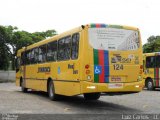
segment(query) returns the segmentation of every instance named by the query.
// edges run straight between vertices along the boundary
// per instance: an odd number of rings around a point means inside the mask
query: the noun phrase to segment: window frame
[[[67,61],[71,59],[71,46],[72,42],[71,44],[72,40],[72,36],[70,35],[63,37],[59,39],[57,44],[58,44],[57,50],[58,49],[57,57],[57,61]],[[68,39],[66,38],[69,38],[70,36],[70,47],[67,47],[70,49],[69,52],[70,50],[69,57],[65,59],[65,54],[66,50],[64,49],[67,49],[65,41]],[[61,60],[59,55],[60,54],[60,50],[64,51],[63,52],[63,57]],[[63,43],[61,47],[59,43],[61,42],[59,41],[62,41],[63,39]],[[59,48],[62,47],[61,49]]]
[[[21,53],[21,65],[22,65],[39,64],[48,62],[65,61],[71,60],[75,60],[79,58],[79,52],[80,38],[80,34],[81,33],[78,32],[74,33],[70,35],[68,35],[64,37],[60,38],[57,40],[52,41],[45,44],[43,44],[34,48],[30,49],[27,50]],[[48,60],[48,50],[49,50],[48,48],[49,44],[53,44],[55,43],[56,45],[56,50],[51,52],[57,52],[55,53],[56,58],[55,60],[51,59],[53,60]],[[73,45],[74,45],[77,56],[78,57],[73,57],[72,54],[73,56]],[[40,50],[43,45],[45,48],[45,52],[40,53]],[[63,52],[63,58],[60,58],[59,54],[60,52],[60,50],[64,51]],[[34,61],[31,61],[31,53],[34,52]],[[73,37],[76,36],[76,41],[77,42],[73,43]],[[42,61],[40,61],[40,55],[42,54]],[[63,42],[61,46],[60,46],[60,41],[63,40]],[[36,56],[37,51],[35,50],[38,49],[38,53]],[[65,57],[65,53],[66,55],[68,57]],[[44,55],[45,57],[44,59],[43,57]],[[66,41],[69,40],[69,42]],[[77,43],[78,40],[78,45]],[[59,48],[61,47],[61,49]]]
[[[25,65],[30,65],[30,50],[31,49],[27,50],[24,52],[25,58]],[[27,58],[27,56],[28,56],[28,57]]]
[[[47,52],[47,44],[43,44],[39,46],[38,49],[38,62],[37,63],[39,64],[47,62],[46,57],[47,59],[47,54],[46,56]],[[40,48],[40,47],[44,46],[45,46],[45,60],[44,61],[40,61],[39,62],[40,50],[39,52]],[[43,53],[42,55],[42,60],[43,60]]]
[[[30,64],[35,64],[35,48],[31,48],[33,49],[30,49],[30,57],[29,55],[30,59]],[[31,56],[33,52],[33,58],[32,58],[34,61],[31,60]]]
[[[39,59],[39,47],[32,48],[34,49],[34,59],[35,60],[33,64],[37,64]],[[37,56],[36,56],[35,51],[36,49],[38,49],[38,53]],[[37,57],[37,58],[36,57]]]

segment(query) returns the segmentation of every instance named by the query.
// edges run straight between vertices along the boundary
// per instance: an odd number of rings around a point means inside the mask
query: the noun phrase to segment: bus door
[[[156,57],[156,61],[155,59],[156,63],[155,68],[155,73],[154,71],[155,75],[155,81],[156,87],[160,87],[160,54],[157,54]]]
[[[94,72],[94,82],[109,83],[115,83],[136,82],[139,74],[141,61],[142,52],[140,48],[140,41],[138,32],[139,31],[120,28],[112,27],[111,28],[102,26],[103,27],[96,27],[96,26],[88,29],[89,38],[89,42],[90,44],[93,48],[93,52]]]

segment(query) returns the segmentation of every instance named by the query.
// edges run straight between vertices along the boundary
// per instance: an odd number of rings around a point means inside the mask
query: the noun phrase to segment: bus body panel
[[[83,81],[81,83],[81,94],[86,93],[102,92],[110,93],[110,92],[112,93],[117,92],[115,93],[126,92],[138,92],[142,90],[144,82],[143,84],[143,81],[138,82],[124,83],[108,83],[110,84],[104,83],[95,83]]]
[[[129,51],[119,51],[101,50],[95,49],[91,46],[89,42],[88,31],[89,26],[87,25],[82,28],[80,27],[76,29],[67,32],[61,35],[58,35],[45,41],[38,42],[28,47],[27,46],[27,50],[46,44],[53,41],[58,40],[66,36],[71,35],[75,33],[79,33],[80,37],[79,42],[79,50],[78,55],[79,53],[78,59],[73,60],[59,61],[54,61],[43,63],[39,63],[28,65],[26,65],[25,71],[22,65],[21,68],[23,72],[18,73],[16,77],[24,77],[24,72],[25,72],[26,82],[26,88],[30,88],[32,89],[39,90],[47,92],[47,81],[52,78],[54,85],[55,89],[55,93],[63,95],[70,96],[87,93],[102,92],[138,92],[142,90],[143,86],[141,79],[142,70],[139,68],[142,64],[142,49],[140,36],[139,35],[140,45],[137,50]],[[102,73],[95,74],[96,67],[100,67]],[[137,30],[139,29],[135,28],[124,26],[125,29]],[[16,79],[16,85],[20,86],[20,79]],[[120,57],[120,61],[113,60]],[[18,54],[24,52],[24,50],[18,52]],[[119,64],[121,66],[115,66]]]
[[[143,61],[144,71],[143,76],[144,82],[148,79],[152,79],[153,81],[154,88],[155,87],[160,87],[160,64],[159,66],[160,53],[158,52],[154,52],[156,53],[147,53],[143,54]],[[154,66],[154,67],[149,65],[150,64],[150,61],[146,59],[150,57],[152,57],[156,60],[154,62],[153,60]],[[156,58],[159,58],[157,62],[156,59]],[[147,67],[147,64],[150,66]]]
[[[83,65],[84,69],[84,75],[82,80],[86,80],[88,82],[81,82],[82,84],[81,88],[84,93],[89,92],[98,92],[98,87],[100,91],[108,92],[127,91],[141,91],[144,85],[142,81],[142,68],[141,68],[143,64],[142,61],[142,48],[141,41],[140,41],[140,45],[138,49],[137,50],[123,51],[117,51],[99,50],[95,49],[90,45],[88,41],[86,41],[84,46],[86,51],[83,56],[85,60],[84,62],[85,64]],[[101,67],[102,73],[98,74],[95,74],[95,66]],[[137,29],[130,27],[125,27],[126,29],[130,29],[137,30]],[[118,61],[114,61],[114,58],[120,58],[120,60]],[[85,40],[88,39],[88,34],[85,34]],[[87,65],[91,66],[87,69],[85,69],[86,64]],[[120,67],[116,69],[117,66],[114,65],[121,65],[122,65],[122,69],[121,66]],[[85,33],[88,33],[88,29],[89,28],[85,29]],[[136,84],[137,85],[139,84],[140,87],[136,88]],[[93,90],[94,86],[98,86],[95,89],[94,88]],[[142,40],[141,39],[139,35],[139,40]],[[120,89],[117,89],[118,85]],[[91,87],[90,89],[86,87]],[[89,77],[90,79],[87,78]]]
[[[67,96],[71,96],[81,94],[80,91],[81,91],[80,88],[81,85],[80,82],[74,82],[68,81],[64,82],[60,81],[54,81],[55,89],[55,93],[58,94],[64,95]]]
[[[98,62],[96,64],[96,62],[94,63],[92,62],[91,64],[93,67],[92,71],[95,76],[94,77],[95,82],[100,82],[102,83],[107,82],[105,83],[114,82],[137,82],[137,76],[142,76],[142,71],[140,68],[140,67],[142,64],[142,57],[140,57],[136,54],[140,54],[137,52],[141,52],[143,51],[132,52],[126,53],[128,52],[119,51],[121,52],[105,51],[100,50],[95,53],[89,52],[94,55],[94,56],[93,60],[94,62],[96,58]],[[101,66],[102,68],[102,72],[104,72],[98,75],[94,73],[94,66]],[[121,60],[116,62],[112,60],[116,57],[120,57]],[[102,74],[104,74],[105,75],[100,75]],[[132,58],[129,57],[132,56]],[[104,62],[108,61],[107,62],[107,63]],[[102,59],[99,58],[101,57]],[[132,72],[127,72],[130,71]]]

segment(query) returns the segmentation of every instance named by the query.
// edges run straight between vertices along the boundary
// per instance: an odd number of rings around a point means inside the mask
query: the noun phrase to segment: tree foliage
[[[151,36],[147,39],[147,43],[143,45],[143,52],[146,53],[156,52],[160,52],[160,36]]]
[[[9,46],[7,46],[7,41],[6,40],[7,34],[5,28],[6,27],[0,26],[0,69],[2,69],[6,70],[8,68],[9,64]]]
[[[38,42],[49,37],[56,35],[56,31],[54,29],[52,30],[48,30],[44,32],[38,32],[30,33],[26,31],[19,31],[17,27],[9,26],[0,26],[0,59],[0,69],[7,69],[8,67],[8,62],[9,60],[13,62],[12,66],[14,69],[14,63],[16,54],[18,49],[23,48],[21,47],[27,46],[36,42]]]

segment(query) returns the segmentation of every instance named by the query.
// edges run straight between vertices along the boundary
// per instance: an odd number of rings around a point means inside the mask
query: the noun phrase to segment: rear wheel
[[[85,100],[98,100],[100,97],[100,93],[85,93],[84,96]]]
[[[153,81],[152,79],[147,79],[146,81],[146,85],[145,85],[148,90],[154,90],[154,86]]]
[[[28,88],[25,88],[25,83],[23,79],[21,79],[21,91],[25,93],[28,91]]]
[[[56,101],[54,100],[58,100],[60,96],[56,94],[55,93],[54,85],[52,80],[49,81],[48,90],[48,94],[50,99]]]

